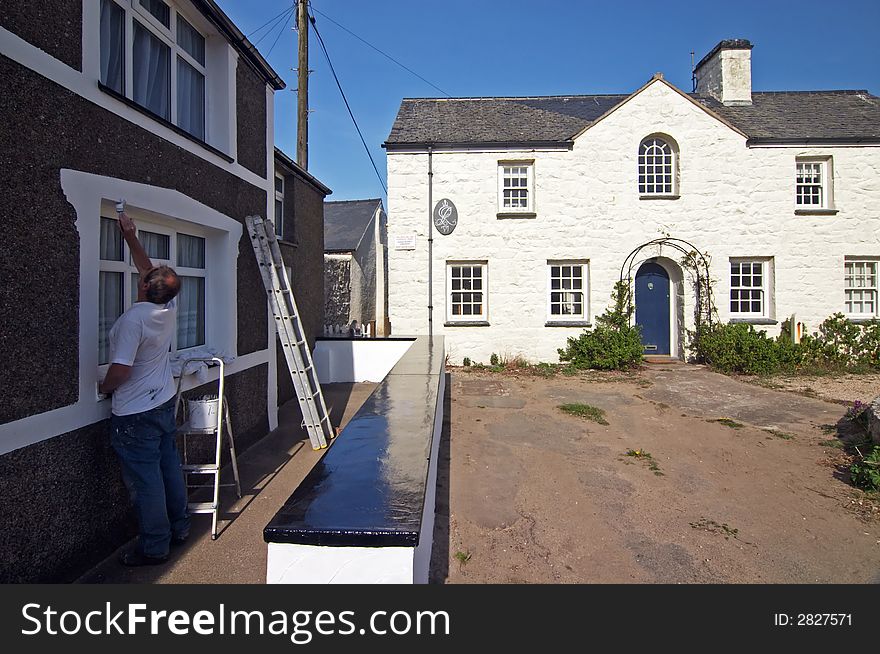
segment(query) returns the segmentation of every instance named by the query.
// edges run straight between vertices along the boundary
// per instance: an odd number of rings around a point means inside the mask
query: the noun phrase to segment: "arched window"
[[[675,195],[676,155],[672,143],[658,136],[652,136],[643,140],[639,147],[638,163],[639,171],[639,195]]]

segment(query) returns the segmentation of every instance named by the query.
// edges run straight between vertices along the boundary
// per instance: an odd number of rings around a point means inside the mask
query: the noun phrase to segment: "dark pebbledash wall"
[[[0,98],[0,172],[4,193],[0,216],[0,344],[0,388],[4,389],[0,410],[0,424],[76,403],[78,390],[79,235],[75,227],[76,213],[67,202],[60,185],[60,169],[68,168],[177,190],[239,221],[246,215],[265,212],[266,192],[101,108],[0,55],[0,77],[5,83]],[[0,456],[0,557],[0,581],[49,581],[69,579],[107,555],[131,535],[127,505],[104,422]],[[266,296],[245,228],[238,263],[238,355],[266,348]],[[234,427],[239,452],[266,432],[266,364],[230,377],[230,408],[239,427]],[[263,134],[253,148],[266,147]]]
[[[82,34],[82,0],[44,0],[36,1],[4,0],[0,5],[0,26],[77,70],[81,70]]]
[[[239,163],[262,177],[266,177],[266,84],[250,66],[240,60],[237,70],[236,80],[237,88],[237,150]],[[265,207],[259,212],[262,216],[265,212]]]
[[[117,457],[110,444],[108,420],[0,456],[0,525],[0,583],[68,582],[74,580],[138,533],[122,480]],[[227,394],[236,446],[239,454],[269,431],[265,411],[254,412],[252,407],[265,405],[267,366],[263,364],[227,378]],[[208,437],[191,445],[188,451],[196,453],[193,462],[209,461],[213,456],[213,440]],[[216,385],[206,385],[187,394],[196,396],[216,390]]]
[[[284,240],[298,245],[281,244],[282,255],[285,261],[293,270],[293,289],[297,305],[310,348],[314,348],[316,336],[322,334],[324,294],[322,269],[323,263],[323,218],[324,194],[294,174],[279,170],[284,175]],[[293,388],[285,357],[278,342],[277,355],[278,381],[278,406],[294,397]]]
[[[0,376],[5,401],[0,404],[0,424],[76,402],[78,385],[78,314],[79,238],[75,225],[76,213],[67,202],[60,185],[60,169],[67,168],[174,189],[240,221],[249,214],[266,212],[266,192],[224,171],[190,153],[106,111],[0,55],[0,79],[5,80],[5,90],[0,96],[0,175],[3,180],[4,201],[0,210],[3,238],[0,242],[0,273],[5,281],[0,287],[0,350],[5,354]],[[243,227],[238,260],[238,355],[266,348],[265,294],[247,232]]]

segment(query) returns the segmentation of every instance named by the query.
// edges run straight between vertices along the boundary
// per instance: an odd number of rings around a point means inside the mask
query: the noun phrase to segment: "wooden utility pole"
[[[298,76],[297,133],[297,163],[305,170],[308,166],[308,78],[309,74],[308,59],[308,23],[307,0],[298,0],[297,6],[298,12],[297,20],[298,30]]]

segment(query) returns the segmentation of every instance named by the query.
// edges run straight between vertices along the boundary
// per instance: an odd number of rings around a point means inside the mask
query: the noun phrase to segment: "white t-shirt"
[[[115,322],[109,334],[110,362],[133,367],[129,379],[118,387],[112,394],[112,414],[120,416],[129,415],[150,410],[159,406],[173,397],[176,392],[169,357],[169,352],[176,324],[176,298],[162,306],[148,301],[136,302]]]

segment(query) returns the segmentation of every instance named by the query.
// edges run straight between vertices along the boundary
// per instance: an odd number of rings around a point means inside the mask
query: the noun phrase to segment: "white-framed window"
[[[206,36],[172,4],[163,0],[101,0],[100,25],[100,81],[106,86],[132,100],[157,116],[174,124],[200,140],[206,141],[206,80],[208,76],[206,58]]]
[[[284,200],[284,180],[283,176],[275,174],[275,200],[274,223],[276,236],[280,239],[284,238],[283,222]]]
[[[534,161],[501,161],[498,170],[499,187],[498,196],[498,213],[534,213],[535,209],[534,194]]]
[[[639,146],[638,157],[638,186],[639,194],[645,196],[658,195],[674,195],[676,191],[676,175],[677,159],[675,149],[672,142],[659,136],[651,136],[642,140]]]
[[[138,235],[153,265],[171,265],[180,277],[181,287],[177,299],[177,329],[172,341],[172,353],[207,344],[206,236],[193,226],[189,233],[174,230],[162,225],[155,225],[138,220]],[[109,332],[117,318],[136,301],[139,276],[118,227],[118,219],[101,216],[100,223],[98,305],[98,365],[109,363]]]
[[[869,259],[864,258],[846,257],[844,265],[844,279],[845,315],[852,317],[874,318],[878,316],[878,264],[880,258]]]
[[[588,282],[588,264],[584,261],[548,261],[548,321],[586,321],[588,313],[588,300],[587,296]]]
[[[739,317],[767,317],[768,264],[765,260],[743,259],[730,259],[730,314]]]
[[[797,209],[828,209],[832,207],[831,170],[831,158],[799,157],[796,161],[796,191],[795,204]]]
[[[487,264],[483,262],[466,262],[447,262],[447,285],[448,293],[447,320],[452,321],[487,321]]]

